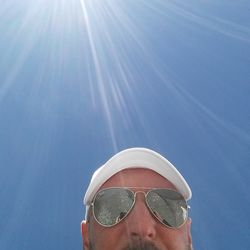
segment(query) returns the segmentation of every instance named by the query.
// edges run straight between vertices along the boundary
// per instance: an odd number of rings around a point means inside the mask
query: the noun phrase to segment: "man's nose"
[[[157,223],[154,218],[153,218],[151,213],[145,202],[145,198],[143,194],[137,194],[136,201],[134,206],[127,219],[128,230],[130,237],[131,237],[136,240],[137,239],[151,240],[155,238],[156,234],[156,225]]]

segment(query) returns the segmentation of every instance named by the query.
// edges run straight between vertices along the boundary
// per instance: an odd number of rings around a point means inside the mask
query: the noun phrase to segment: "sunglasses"
[[[151,189],[147,192],[141,191],[134,191],[129,188],[114,187],[100,190],[95,196],[93,201],[91,205],[94,217],[97,222],[101,225],[105,227],[111,227],[116,225],[128,216],[132,209],[136,201],[136,197],[137,193],[143,193],[145,197],[145,201],[148,208],[152,215],[165,226],[169,228],[178,228],[182,226],[186,221],[188,217],[188,211],[189,207],[184,197],[179,193],[175,191],[170,189],[158,188]],[[139,188],[142,189],[149,189],[147,188]]]

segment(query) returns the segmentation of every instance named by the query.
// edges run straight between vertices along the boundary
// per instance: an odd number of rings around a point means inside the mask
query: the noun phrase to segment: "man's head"
[[[93,176],[85,196],[84,202],[87,207],[86,220],[82,222],[82,232],[85,250],[136,250],[144,249],[153,250],[188,250],[192,249],[191,235],[190,231],[191,221],[188,217],[186,201],[191,198],[191,191],[187,183],[181,175],[170,162],[155,152],[147,149],[139,148],[133,148],[121,152],[111,158],[108,162],[95,172]]]

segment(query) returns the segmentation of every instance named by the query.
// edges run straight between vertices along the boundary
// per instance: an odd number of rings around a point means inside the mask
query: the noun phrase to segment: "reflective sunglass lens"
[[[126,216],[130,210],[133,205],[134,201],[134,195],[130,190],[119,188],[112,188],[108,189],[105,189],[100,191],[95,197],[93,209],[94,215],[96,219],[101,225],[106,226],[112,226],[116,224]]]
[[[187,205],[185,200],[182,196],[181,194],[172,190],[164,189],[155,189],[157,190],[152,190],[148,193],[146,198],[148,206],[155,217],[165,225],[169,227],[175,228],[179,227],[186,221],[187,217]]]

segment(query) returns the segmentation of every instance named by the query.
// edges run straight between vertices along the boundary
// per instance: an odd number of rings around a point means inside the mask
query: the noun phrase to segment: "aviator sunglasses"
[[[152,215],[165,226],[169,228],[178,228],[182,226],[186,221],[188,217],[188,211],[189,207],[184,197],[179,193],[171,189],[159,188],[155,188],[151,189],[147,188],[139,188],[142,189],[150,189],[146,192],[142,191],[134,191],[130,188],[118,187],[113,187],[100,190],[95,196],[93,201],[91,205],[94,217],[97,222],[104,227],[108,227],[115,226],[125,218],[126,218],[133,208],[136,201],[136,197],[137,193],[143,193],[145,197],[145,201],[148,208]]]

